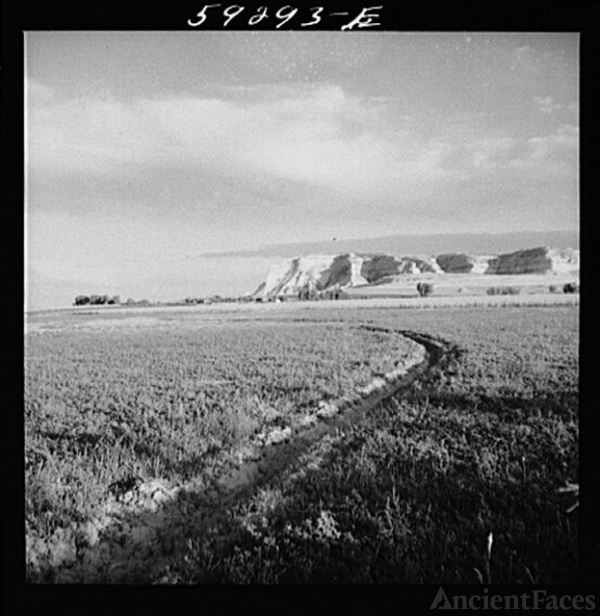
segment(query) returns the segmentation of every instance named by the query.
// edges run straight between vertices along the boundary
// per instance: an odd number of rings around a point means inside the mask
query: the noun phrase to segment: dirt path
[[[70,528],[57,530],[49,540],[37,539],[28,533],[27,540],[28,577],[35,582],[40,571],[40,581],[66,583],[148,583],[171,563],[185,557],[187,538],[206,533],[237,503],[249,498],[262,486],[273,481],[327,435],[333,435],[357,423],[380,402],[406,388],[438,362],[448,348],[445,343],[425,335],[412,332],[367,326],[361,326],[368,330],[402,335],[415,343],[413,352],[395,371],[373,381],[351,398],[343,398],[332,403],[321,403],[312,413],[296,416],[292,425],[260,435],[249,445],[228,456],[225,472],[214,478],[199,477],[173,486],[156,479],[142,484],[117,497],[111,497],[97,517],[83,524],[72,524]]]

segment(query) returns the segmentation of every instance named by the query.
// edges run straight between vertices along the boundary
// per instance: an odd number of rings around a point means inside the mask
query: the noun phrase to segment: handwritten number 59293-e
[[[272,17],[278,22],[275,26],[277,30],[293,19],[299,12],[299,8],[286,4],[270,15],[267,6],[260,6],[250,17],[247,23],[252,26]],[[382,25],[374,20],[379,18],[377,11],[381,10],[383,5],[364,8],[351,20],[341,26],[341,30],[350,30],[354,28],[362,28],[373,27]],[[223,27],[227,27],[233,20],[247,9],[243,5],[232,4],[222,9],[221,13],[223,17]],[[187,24],[191,27],[199,27],[209,19],[207,13],[209,9],[215,9],[222,6],[222,3],[204,5],[194,19],[188,19]],[[301,27],[315,26],[321,22],[324,8],[317,6],[308,9],[310,21],[299,22]],[[350,13],[346,11],[328,14],[330,17],[337,16],[346,16]]]

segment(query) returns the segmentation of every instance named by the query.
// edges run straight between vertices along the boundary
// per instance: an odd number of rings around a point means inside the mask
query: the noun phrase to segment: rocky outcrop
[[[372,254],[345,253],[337,255],[311,255],[287,259],[271,266],[266,279],[254,293],[255,297],[273,297],[279,295],[298,295],[302,290],[309,289],[318,292],[333,288],[340,289],[368,285],[382,285],[404,275],[482,274],[493,275],[537,274],[566,274],[579,276],[579,250],[538,247],[500,255],[476,255],[464,253],[444,253],[436,257],[416,256],[398,256],[384,253]]]
[[[368,283],[376,283],[383,278],[404,274],[435,273],[443,272],[434,260],[427,260],[416,257],[397,257],[385,254],[378,254],[364,260],[361,273]]]
[[[485,273],[489,275],[540,274],[569,274],[578,275],[580,267],[579,250],[567,249],[553,249],[549,247],[540,247],[531,249],[521,250],[499,256],[490,260]]]
[[[353,260],[357,260],[355,255],[346,254],[337,256],[327,255],[312,255],[285,260],[270,267],[264,286],[259,288],[255,294],[260,296],[295,295],[301,290],[307,287],[311,287],[317,290],[322,290],[336,285],[343,286],[353,286],[363,281],[359,278],[352,275],[357,268],[353,266]]]
[[[344,254],[335,256],[329,267],[323,271],[316,284],[318,290],[322,290],[336,285],[344,287],[362,282],[360,279],[360,273],[357,272],[357,266],[360,266],[360,261],[356,258],[352,259],[351,254]]]
[[[270,267],[265,282],[260,285],[253,295],[258,296],[296,295],[303,289],[310,287],[318,291],[322,291],[333,287],[344,288],[379,283],[397,275],[427,273],[443,273],[434,259],[415,257],[400,257],[384,254],[362,254],[347,253],[338,255],[311,255],[282,261]]]
[[[437,255],[436,260],[438,264],[445,273],[462,273],[496,275],[541,274],[579,274],[579,250],[568,249],[555,249],[547,247],[538,247],[536,248],[519,250],[514,252],[495,256],[474,255],[462,253],[452,253]]]
[[[436,262],[444,273],[460,273],[481,274],[485,273],[488,268],[489,261],[495,257],[493,256],[474,255],[463,253],[447,253],[436,256]]]

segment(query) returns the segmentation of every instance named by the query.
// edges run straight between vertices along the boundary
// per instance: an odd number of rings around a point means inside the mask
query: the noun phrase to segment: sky
[[[36,31],[25,36],[25,190],[26,309],[68,306],[78,294],[104,294],[163,301],[215,294],[232,295],[253,291],[266,276],[270,258],[201,256],[210,253],[252,250],[266,245],[404,234],[490,233],[579,229],[579,39],[576,33],[442,33],[291,31],[72,32]]]

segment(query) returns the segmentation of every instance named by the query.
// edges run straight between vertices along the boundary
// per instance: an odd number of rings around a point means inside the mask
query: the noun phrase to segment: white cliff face
[[[549,256],[552,261],[552,271],[557,274],[575,274],[579,275],[580,265],[580,250],[564,249],[549,249]]]
[[[296,294],[307,285],[316,285],[325,270],[329,268],[334,257],[330,255],[310,255],[284,260],[271,266],[267,275],[264,287],[259,294],[263,296],[276,295],[289,295]]]
[[[284,259],[277,263],[272,264],[269,268],[262,292],[264,292],[268,289],[275,289],[286,277],[290,268],[291,260],[287,259]]]
[[[306,285],[315,285],[321,274],[329,266],[330,257],[318,255],[312,255],[300,258],[294,261],[292,274],[289,281],[282,290],[285,293],[304,287]]]
[[[333,287],[346,288],[370,284],[391,276],[406,274],[433,273],[443,273],[435,260],[427,257],[397,257],[385,254],[367,255],[350,253],[339,255],[310,255],[279,261],[271,266],[265,281],[254,294],[263,297],[279,295],[296,295],[302,290],[311,287],[319,291]]]
[[[579,274],[579,250],[541,247],[499,255],[474,255],[462,253],[449,253],[431,257],[397,256],[386,254],[361,254],[349,253],[337,255],[310,255],[281,260],[270,267],[264,283],[256,291],[254,295],[264,297],[279,295],[296,295],[302,290],[309,288],[320,291],[334,287],[345,288],[375,284],[405,275],[434,274],[476,274],[499,275],[532,274]]]
[[[354,254],[350,254],[351,274],[351,286],[358,286],[368,284],[367,280],[362,276],[361,271],[363,264],[364,260],[362,256]]]
[[[473,266],[471,272],[473,274],[485,274],[489,266],[489,262],[495,257],[492,255],[475,255],[473,258]]]

